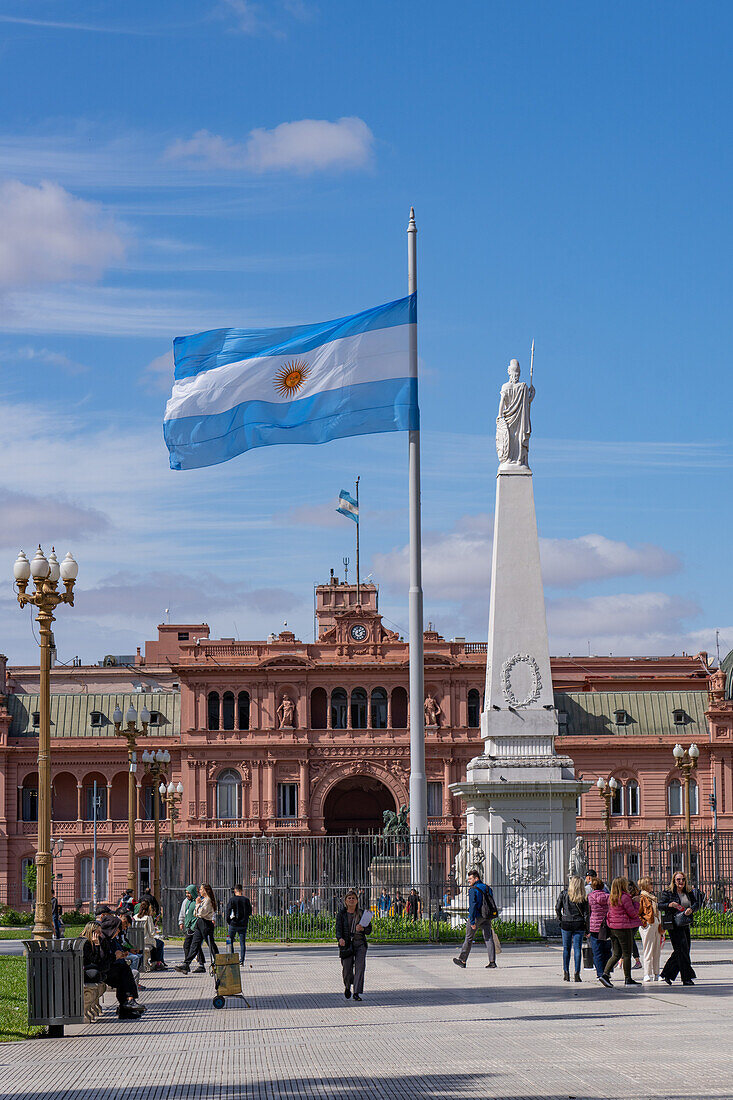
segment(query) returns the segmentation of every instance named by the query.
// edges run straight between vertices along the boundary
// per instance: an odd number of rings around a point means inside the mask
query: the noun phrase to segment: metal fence
[[[467,909],[466,872],[475,866],[492,886],[500,911],[501,932],[505,939],[535,939],[551,931],[556,898],[566,883],[569,853],[576,843],[577,835],[519,832],[471,836],[433,835],[426,839],[427,882],[411,883],[410,840],[376,835],[238,838],[164,841],[161,868],[165,932],[178,933],[178,914],[186,884],[210,882],[220,903],[219,918],[234,885],[241,883],[254,908],[248,936],[252,940],[314,941],[332,939],[336,912],[348,887],[354,887],[375,915],[374,940],[386,942],[454,940],[461,936]],[[685,866],[686,838],[684,831],[615,834],[584,834],[587,864],[608,881],[619,875],[635,879],[648,875],[658,891],[668,886],[673,872]],[[729,898],[733,869],[733,834],[698,829],[692,833],[692,877],[705,896],[705,910],[696,920],[696,934],[733,937],[733,918]],[[419,899],[408,899],[413,884]]]

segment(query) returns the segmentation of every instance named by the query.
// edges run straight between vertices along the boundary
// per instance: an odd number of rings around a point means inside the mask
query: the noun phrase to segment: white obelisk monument
[[[565,880],[568,853],[574,842],[576,797],[590,786],[575,778],[573,760],[555,753],[554,741],[558,728],[551,676],[545,608],[531,470],[528,464],[530,407],[535,395],[534,385],[520,381],[519,361],[512,360],[501,392],[496,431],[498,458],[485,695],[481,724],[485,752],[468,763],[466,782],[452,785],[450,790],[465,801],[469,837],[486,837],[487,877],[496,884],[516,882],[523,886],[552,888]],[[549,894],[540,907],[547,908]]]

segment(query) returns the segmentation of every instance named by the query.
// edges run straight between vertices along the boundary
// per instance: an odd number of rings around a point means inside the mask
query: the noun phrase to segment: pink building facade
[[[53,836],[65,841],[54,867],[58,895],[66,906],[91,898],[94,781],[97,785],[97,875],[104,895],[115,898],[127,882],[127,764],[125,740],[114,733],[114,708],[149,708],[152,723],[137,750],[164,748],[172,755],[164,779],[184,787],[176,828],[177,837],[343,834],[381,830],[384,812],[408,804],[409,763],[408,645],[382,623],[376,586],[344,584],[334,578],[316,589],[317,641],[305,644],[286,630],[261,642],[210,638],[207,624],[160,624],[157,638],[128,658],[107,657],[99,666],[57,667],[52,670]],[[733,829],[733,704],[725,672],[713,673],[704,654],[694,657],[553,659],[553,676],[560,727],[558,751],[568,753],[585,779],[616,776],[622,789],[611,819],[614,833],[679,827],[681,819],[672,748],[676,742],[699,744],[695,822],[711,823],[710,796],[715,778],[720,829]],[[429,827],[432,833],[453,836],[464,828],[463,807],[448,788],[464,777],[467,762],[482,750],[479,727],[487,646],[425,632],[426,745]],[[22,882],[23,868],[36,850],[38,671],[0,666],[0,900],[21,907],[30,901]],[[137,852],[139,885],[152,881],[154,781],[137,767]],[[594,788],[578,801],[578,831],[590,834],[603,830],[602,802]]]

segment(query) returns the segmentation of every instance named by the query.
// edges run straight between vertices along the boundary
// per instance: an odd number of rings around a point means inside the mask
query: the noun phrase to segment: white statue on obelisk
[[[529,386],[520,379],[520,365],[517,359],[512,359],[508,367],[509,381],[502,386],[496,426],[496,442],[497,454],[502,465],[510,464],[528,467],[528,450],[531,431],[530,406],[536,392],[531,380]]]

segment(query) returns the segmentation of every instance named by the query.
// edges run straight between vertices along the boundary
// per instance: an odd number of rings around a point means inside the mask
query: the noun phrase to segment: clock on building
[[[350,630],[350,635],[353,640],[357,642],[361,642],[365,640],[367,636],[367,628],[362,624],[354,624]]]

